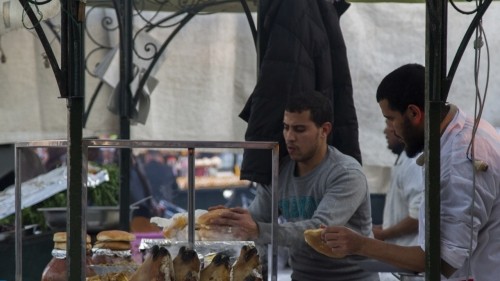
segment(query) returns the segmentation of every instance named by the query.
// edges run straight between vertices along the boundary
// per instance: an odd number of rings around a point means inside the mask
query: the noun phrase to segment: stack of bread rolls
[[[108,230],[99,232],[96,237],[96,241],[92,250],[93,254],[92,259],[93,264],[100,265],[107,265],[128,264],[133,263],[131,256],[131,242],[135,240],[135,235],[126,231],[116,230]]]
[[[52,253],[53,258],[51,260],[46,266],[42,274],[41,281],[67,281],[67,269],[66,265],[67,251],[67,236],[66,232],[57,232],[53,234],[54,247]],[[87,277],[95,276],[96,274],[91,267],[91,261],[89,256],[91,248],[91,239],[89,235],[86,235],[86,245],[87,257],[86,262],[85,273]]]

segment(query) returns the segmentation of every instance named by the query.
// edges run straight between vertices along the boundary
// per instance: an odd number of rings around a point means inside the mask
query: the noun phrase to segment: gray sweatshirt
[[[355,263],[361,257],[349,257],[341,259],[336,259],[325,256],[312,249],[304,240],[303,232],[307,229],[317,228],[321,225],[344,225],[366,236],[372,236],[370,198],[366,178],[362,171],[360,164],[353,158],[344,154],[330,146],[327,155],[320,165],[306,175],[301,177],[294,176],[295,162],[287,157],[281,162],[278,186],[279,194],[279,215],[287,221],[278,226],[278,245],[288,247],[292,264],[292,279],[301,281],[324,280],[378,280],[378,274],[364,271]],[[268,245],[271,241],[271,206],[272,199],[270,186],[259,186],[256,196],[248,208],[259,227],[260,235],[255,243]]]

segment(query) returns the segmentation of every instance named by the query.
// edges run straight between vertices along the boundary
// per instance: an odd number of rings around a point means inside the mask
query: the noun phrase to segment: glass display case
[[[255,142],[203,141],[152,141],[124,140],[84,139],[82,143],[82,179],[88,179],[88,153],[90,148],[135,149],[176,149],[182,151],[187,159],[187,172],[185,176],[183,189],[185,193],[187,205],[187,211],[189,215],[188,242],[194,246],[194,218],[196,185],[197,177],[196,154],[198,150],[209,149],[266,149],[272,151],[272,176],[273,204],[272,208],[273,230],[277,226],[278,220],[276,188],[278,179],[278,144],[273,142]],[[46,141],[39,141],[16,143],[15,149],[16,163],[15,208],[16,233],[21,233],[23,227],[21,212],[23,205],[23,186],[20,180],[21,176],[21,168],[17,160],[25,149],[37,147],[67,147],[68,142],[64,140],[48,140]],[[84,237],[87,232],[87,192],[88,180],[82,180],[82,201],[81,208],[68,203],[67,228],[70,237]],[[76,266],[71,266],[72,262],[80,264],[80,268],[85,268],[85,248],[83,244],[81,247],[68,247],[68,262],[69,274],[74,276],[71,271]],[[23,238],[16,234],[15,247],[16,281],[22,280],[23,270]],[[276,280],[277,272],[277,253],[276,232],[274,231],[270,250],[272,254],[269,263],[269,274],[272,280]],[[208,162],[198,166],[204,169],[198,169],[199,176],[207,176],[212,171],[208,170],[212,164]],[[237,171],[237,165],[233,165],[233,173]],[[68,188],[68,195],[72,190]],[[127,214],[131,210],[126,210]],[[84,275],[80,279],[84,280]]]

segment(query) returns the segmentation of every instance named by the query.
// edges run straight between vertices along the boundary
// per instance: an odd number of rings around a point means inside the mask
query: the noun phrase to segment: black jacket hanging
[[[333,128],[329,143],[344,153],[353,156],[361,163],[361,156],[358,138],[358,123],[353,98],[352,86],[345,45],[339,22],[339,16],[349,5],[344,2],[331,3],[326,0],[273,0],[265,17],[260,36],[266,42],[265,49],[261,51],[262,57],[256,87],[239,116],[249,124],[244,137],[248,141],[278,141],[280,145],[280,158],[287,154],[282,133],[282,122],[285,104],[288,96],[313,90],[319,91],[331,99],[334,107]],[[271,183],[271,152],[267,150],[245,150],[241,170],[241,178],[264,184]],[[341,7],[337,12],[336,7]]]

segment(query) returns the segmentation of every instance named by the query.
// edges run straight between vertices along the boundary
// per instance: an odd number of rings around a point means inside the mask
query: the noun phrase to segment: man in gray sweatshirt
[[[289,248],[292,271],[292,280],[302,281],[323,280],[379,280],[377,274],[362,270],[357,263],[358,257],[349,257],[338,259],[329,257],[317,252],[305,242],[303,233],[307,229],[314,229],[326,225],[344,225],[364,236],[372,236],[372,229],[369,191],[366,178],[359,163],[353,158],[342,153],[326,143],[332,129],[332,106],[329,100],[317,91],[290,97],[284,112],[283,133],[289,155],[281,161],[279,176],[279,215],[287,221],[278,226],[278,244]],[[271,242],[271,209],[272,195],[270,186],[259,186],[256,196],[248,209],[235,208],[213,223],[233,226],[234,231],[240,238],[252,240],[259,244],[267,244]]]

